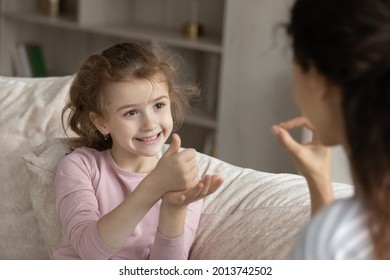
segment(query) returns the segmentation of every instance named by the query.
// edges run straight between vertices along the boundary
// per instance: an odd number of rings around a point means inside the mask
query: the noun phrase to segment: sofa
[[[61,228],[55,208],[53,181],[58,160],[68,152],[61,123],[61,114],[73,76],[64,77],[28,78],[0,77],[0,150],[1,154],[0,175],[0,259],[51,259],[53,250],[61,240]],[[310,218],[310,201],[307,185],[303,177],[293,174],[275,174],[239,167],[198,152],[197,159],[201,174],[220,174],[225,181],[218,191],[205,199],[200,222],[195,241],[190,252],[190,259],[287,259],[298,233]],[[335,197],[340,198],[352,195],[352,186],[333,182]]]

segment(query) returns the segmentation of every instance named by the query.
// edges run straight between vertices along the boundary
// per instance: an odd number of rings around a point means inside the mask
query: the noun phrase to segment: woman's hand
[[[306,117],[298,117],[282,123],[278,125],[273,126],[273,132],[280,143],[292,157],[299,171],[306,179],[309,185],[312,202],[312,215],[320,208],[333,200],[333,194],[330,176],[330,171],[331,149],[321,144],[313,124]],[[299,143],[293,139],[288,130],[301,127],[305,127],[313,133],[313,137],[311,141],[305,144]]]
[[[304,117],[298,117],[276,125],[272,127],[273,131],[277,139],[292,157],[300,173],[307,178],[310,177],[322,177],[329,176],[330,172],[330,148],[322,145],[319,140],[314,127],[308,119]],[[313,134],[312,140],[304,145],[294,140],[288,131],[289,130],[300,127],[304,127],[311,131]]]

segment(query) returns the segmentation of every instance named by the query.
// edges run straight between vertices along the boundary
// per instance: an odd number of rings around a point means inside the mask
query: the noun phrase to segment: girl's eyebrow
[[[136,104],[126,104],[128,105],[124,105],[118,108],[117,111],[118,112],[124,109],[133,107],[137,107],[140,105]],[[162,95],[150,101],[149,103],[154,103],[159,101],[163,99],[168,99],[168,96],[164,95]]]

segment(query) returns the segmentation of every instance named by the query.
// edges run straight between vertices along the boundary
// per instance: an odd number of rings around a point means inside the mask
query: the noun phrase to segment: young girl
[[[186,95],[193,93],[196,87],[180,86],[174,83],[175,69],[165,60],[161,60],[145,45],[133,43],[125,43],[112,46],[101,53],[90,56],[81,67],[71,86],[69,102],[63,111],[63,115],[69,111],[69,126],[79,137],[69,140],[74,151],[62,159],[58,166],[55,180],[57,208],[63,227],[63,244],[53,253],[56,259],[187,259],[197,228],[200,217],[203,198],[212,193],[222,184],[222,179],[215,175],[199,179],[195,149],[179,150],[181,143],[178,135],[174,134],[170,145],[161,158],[157,157],[175,125],[180,124],[187,103]]]
[[[290,152],[301,172],[307,178],[314,208],[312,212],[317,213],[302,234],[294,252],[297,259],[390,259],[390,54],[390,0],[297,0],[292,10],[288,32],[292,39],[294,55],[295,80],[294,95],[296,102],[305,116],[285,122],[273,128],[279,141]],[[341,144],[348,155],[356,192],[351,198],[339,200],[317,212],[317,209],[333,200],[329,174],[329,146]],[[315,131],[315,137],[311,143],[301,145],[293,140],[287,130],[303,126]]]

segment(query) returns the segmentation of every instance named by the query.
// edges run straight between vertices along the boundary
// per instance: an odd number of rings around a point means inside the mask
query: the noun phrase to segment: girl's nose
[[[143,130],[152,130],[156,128],[157,124],[156,116],[152,113],[145,113],[143,119],[143,121],[142,126]]]

